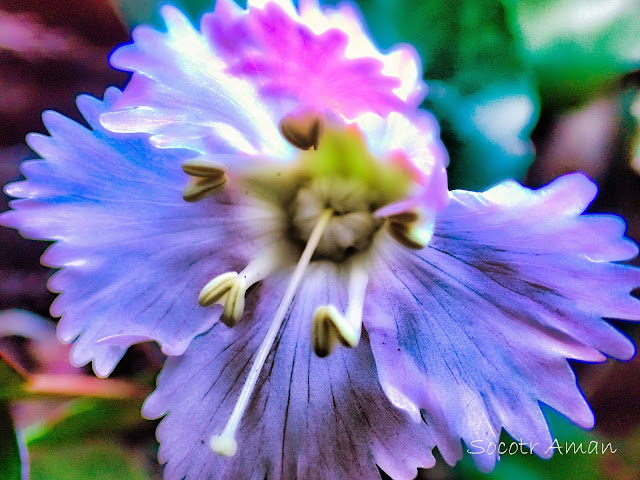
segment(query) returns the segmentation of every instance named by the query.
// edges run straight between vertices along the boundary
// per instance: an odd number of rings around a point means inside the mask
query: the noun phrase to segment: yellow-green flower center
[[[357,129],[348,127],[343,129],[327,128],[317,143],[317,149],[301,150],[298,160],[292,165],[275,167],[271,165],[256,170],[242,180],[253,194],[285,212],[285,237],[302,249],[322,212],[328,209],[334,213],[316,250],[314,258],[324,258],[340,262],[353,254],[364,251],[371,243],[375,234],[384,224],[384,220],[375,217],[374,213],[380,208],[403,198],[408,193],[411,182],[409,174],[385,159],[377,159],[370,152],[363,137]]]

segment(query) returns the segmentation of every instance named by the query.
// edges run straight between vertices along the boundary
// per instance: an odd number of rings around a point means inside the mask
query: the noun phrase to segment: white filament
[[[240,421],[247,407],[250,398],[265,362],[300,283],[326,227],[333,214],[333,210],[325,210],[319,218],[311,234],[304,250],[296,266],[292,276],[267,333],[258,350],[253,364],[230,417],[221,434],[212,436],[210,441],[210,445],[213,451],[221,455],[232,456],[236,453],[237,445],[235,434],[239,426]]]
[[[361,328],[364,302],[366,289],[368,284],[369,277],[366,269],[360,266],[353,265],[351,272],[349,291],[349,300],[345,316],[352,325],[359,339]]]

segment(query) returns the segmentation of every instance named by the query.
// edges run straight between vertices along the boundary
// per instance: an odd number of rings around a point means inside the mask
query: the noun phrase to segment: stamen
[[[189,181],[183,192],[183,199],[189,202],[195,202],[214,194],[221,190],[227,182],[224,166],[215,162],[198,157],[185,162],[182,167],[184,172],[191,176]]]
[[[273,252],[268,252],[251,261],[241,273],[227,272],[218,276],[205,285],[199,295],[199,302],[201,306],[209,306],[215,304],[222,304],[224,308],[221,319],[227,326],[232,327],[239,322],[244,310],[246,292],[250,287],[270,274],[277,264],[278,256]]]
[[[221,434],[212,436],[210,442],[210,446],[214,452],[227,456],[233,456],[237,450],[237,443],[235,439],[235,434],[248,403],[266,359],[276,338],[287,312],[315,250],[333,214],[333,210],[324,210],[311,234],[304,250],[299,260],[265,337],[258,350],[253,364],[230,417]]]
[[[196,158],[185,161],[182,166],[183,171],[189,175],[203,177],[222,177],[225,173],[225,166],[217,162],[200,157],[196,157]]]
[[[312,147],[317,151],[320,138],[324,129],[324,120],[322,116],[313,111],[305,111],[305,112],[289,114],[282,119],[279,126],[283,137],[294,146],[303,150],[308,150]]]
[[[359,266],[353,266],[351,270],[349,292],[349,301],[346,311],[343,316],[334,305],[321,306],[316,311],[313,318],[313,347],[316,354],[320,357],[327,357],[339,342],[344,346],[352,348],[358,345],[361,334],[363,308],[366,288],[368,283],[368,275],[365,269]]]
[[[387,227],[389,232],[393,238],[405,246],[412,249],[420,249],[426,246],[431,239],[433,232],[435,216],[432,212],[419,209],[409,211],[400,213],[393,215],[387,217]]]

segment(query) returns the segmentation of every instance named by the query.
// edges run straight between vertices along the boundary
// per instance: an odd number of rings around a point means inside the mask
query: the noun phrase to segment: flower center
[[[228,172],[223,164],[201,158],[189,161],[182,167],[191,178],[183,193],[185,200],[196,201],[215,193],[229,184],[268,205],[278,212],[273,246],[253,260],[240,272],[225,272],[212,279],[200,292],[199,301],[203,307],[218,303],[224,306],[221,320],[231,328],[242,319],[247,290],[275,270],[292,267],[292,258],[299,258],[267,333],[254,358],[253,363],[228,421],[222,432],[211,437],[211,450],[223,455],[234,455],[237,448],[235,435],[270,350],[307,268],[312,261],[328,261],[340,263],[349,276],[348,301],[344,312],[335,305],[317,305],[313,317],[308,319],[314,352],[321,357],[328,356],[338,344],[352,348],[357,346],[361,336],[363,307],[369,278],[366,267],[368,251],[380,229],[385,225],[392,236],[408,247],[419,248],[428,240],[428,223],[421,222],[421,213],[410,206],[416,203],[407,200],[413,186],[412,174],[391,158],[377,159],[372,156],[360,131],[354,126],[333,127],[315,115],[287,116],[280,125],[283,136],[301,152],[294,165],[252,160],[250,167],[231,165]]]
[[[253,195],[267,201],[284,214],[283,236],[301,252],[323,211],[329,209],[334,212],[314,253],[314,260],[325,259],[337,262],[342,262],[355,254],[366,251],[371,244],[375,235],[385,223],[385,219],[376,216],[377,210],[406,196],[411,186],[410,174],[388,160],[373,158],[362,135],[356,127],[318,127],[318,121],[304,117],[299,125],[290,119],[280,127],[292,144],[301,149],[297,162],[289,166],[268,167],[245,176],[242,180]]]
[[[314,226],[324,210],[330,209],[334,212],[316,249],[314,258],[325,258],[339,263],[352,255],[366,250],[371,243],[374,235],[383,224],[383,220],[374,217],[375,208],[369,195],[362,185],[354,181],[341,178],[332,179],[322,178],[313,180],[299,189],[289,211],[289,237],[293,242],[306,243]]]

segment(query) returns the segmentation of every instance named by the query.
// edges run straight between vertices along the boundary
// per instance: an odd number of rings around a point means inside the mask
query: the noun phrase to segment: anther
[[[333,305],[327,305],[318,307],[313,317],[313,344],[314,352],[320,357],[327,357],[339,343],[346,347],[352,348],[358,345],[360,339],[362,326],[362,318],[366,287],[368,283],[368,276],[365,269],[354,265],[351,270],[348,305],[344,315]]]
[[[318,148],[319,141],[324,129],[324,118],[316,112],[312,111],[306,111],[299,113],[287,114],[280,122],[279,127],[284,138],[297,148],[304,150],[308,150],[313,147],[316,151]]]
[[[317,246],[333,214],[332,210],[325,210],[318,220],[311,234],[304,250],[295,268],[289,283],[267,332],[255,356],[254,361],[230,417],[221,434],[212,436],[210,440],[210,446],[214,452],[227,456],[235,455],[237,448],[237,443],[235,439],[235,434],[239,426],[240,422],[268,355],[277,336],[287,312]]]
[[[199,302],[201,306],[209,306],[215,304],[222,304],[224,308],[221,319],[227,326],[231,327],[237,324],[244,310],[244,299],[245,283],[243,278],[236,272],[227,272],[215,278],[205,285],[199,295]]]
[[[347,347],[355,347],[359,341],[360,332],[356,332],[354,326],[350,324],[346,317],[341,314],[334,305],[323,306],[318,307],[313,317],[313,348],[315,353],[320,357],[326,357],[331,353],[338,342]]]
[[[270,252],[252,260],[242,272],[227,272],[216,277],[205,285],[199,295],[199,302],[201,306],[209,306],[215,304],[220,304],[225,306],[220,320],[231,328],[239,322],[244,311],[246,290],[254,284],[263,279],[272,272],[278,260],[277,254]]]
[[[429,242],[433,234],[435,216],[433,213],[417,209],[400,213],[387,217],[387,228],[392,237],[400,243],[409,248],[414,249],[420,249],[426,246]]]
[[[214,194],[221,190],[227,182],[224,167],[216,162],[198,157],[185,162],[182,167],[184,172],[188,174],[190,178],[183,192],[183,199],[189,202],[195,202]]]

